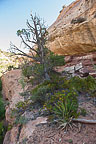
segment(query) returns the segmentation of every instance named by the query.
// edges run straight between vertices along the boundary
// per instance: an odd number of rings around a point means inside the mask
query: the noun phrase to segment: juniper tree
[[[22,43],[25,48],[29,50],[30,53],[27,53],[20,48],[21,47],[18,47],[12,43],[10,45],[10,49],[11,53],[15,54],[13,55],[18,55],[25,56],[32,59],[33,63],[41,65],[41,66],[43,70],[43,75],[44,79],[49,80],[50,78],[48,73],[55,65],[54,61],[56,58],[57,56],[56,54],[56,57],[55,56],[51,51],[46,48],[46,44],[47,38],[48,33],[45,25],[44,20],[43,20],[38,16],[36,14],[34,15],[31,14],[30,16],[31,18],[30,22],[28,19],[26,24],[28,28],[20,30],[17,31],[17,35],[21,38]],[[53,56],[55,59],[53,61]],[[63,60],[64,62],[64,58],[63,56]]]

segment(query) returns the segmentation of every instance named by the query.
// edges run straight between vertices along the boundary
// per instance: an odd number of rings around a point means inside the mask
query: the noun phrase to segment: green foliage
[[[4,119],[5,115],[5,107],[4,102],[1,96],[1,93],[0,95],[0,120]]]
[[[27,144],[28,139],[26,138],[23,139],[21,144]]]
[[[70,79],[69,84],[70,87],[72,88],[72,87],[77,90],[77,91],[82,93],[83,92],[87,92],[91,93],[92,91],[96,89],[96,80],[91,76],[86,77],[88,78],[83,78],[83,79],[78,77],[74,77]]]
[[[17,125],[18,124],[23,125],[27,123],[28,121],[28,119],[23,116],[18,116],[17,118],[16,116],[15,124]]]
[[[3,121],[1,121],[0,124],[0,144],[3,144],[3,141],[5,133],[5,129]]]
[[[0,92],[2,89],[2,82],[0,77]]]
[[[27,109],[28,109],[30,105],[30,101],[28,100],[23,101],[25,102],[21,101],[19,102],[14,106],[17,108],[12,109],[11,116],[12,117],[14,117],[18,119],[19,116],[23,114],[26,110]]]
[[[64,60],[65,56],[61,55],[54,54],[53,52],[50,52],[49,58],[50,60],[50,64],[52,64],[54,66],[60,66],[65,65],[65,61]]]
[[[48,102],[45,103],[44,107],[46,107],[48,111],[52,113],[57,119],[63,121],[61,120],[65,121],[69,121],[70,118],[76,117],[78,116],[77,111],[78,107],[77,94],[74,90],[61,90],[63,91],[59,91],[53,95],[51,95],[50,100],[49,98]]]
[[[26,109],[27,106],[28,108],[29,102],[28,100],[25,101],[23,101],[25,102],[21,101],[16,104],[16,107],[18,110],[23,109],[23,110]]]
[[[87,113],[85,109],[83,108],[79,109],[81,110],[80,113],[82,116],[86,116]]]
[[[10,71],[16,68],[12,65],[11,65],[9,66],[8,67],[8,71]]]
[[[64,57],[65,56],[56,55],[50,51],[46,48],[44,48],[45,55],[44,58],[45,63],[44,64],[40,63],[36,63],[35,61],[32,65],[25,64],[22,68],[22,72],[25,77],[30,78],[31,75],[31,80],[33,84],[35,80],[35,83],[37,80],[37,83],[42,83],[40,82],[44,81],[45,77],[44,78],[45,74],[45,69],[46,67],[46,71],[49,76],[49,73],[54,69],[52,68],[59,65],[60,66],[65,64]]]
[[[4,121],[3,123],[3,121],[5,117],[5,107],[4,102],[2,96],[1,89],[2,91],[2,86],[1,77],[0,79],[0,144],[4,143],[3,142],[4,137],[6,129],[5,131]]]
[[[47,98],[47,94],[50,90],[49,86],[47,85],[44,86],[40,85],[38,86],[34,89],[33,89],[31,94],[32,94],[31,98],[34,103],[44,104]]]
[[[13,125],[9,124],[8,123],[7,131],[10,131],[12,129]]]
[[[49,81],[45,81],[41,84],[36,87],[36,88],[32,90],[31,95],[32,93],[32,99],[33,103],[41,103],[39,104],[43,105],[44,109],[46,108],[47,112],[50,114],[52,114],[52,118],[55,119],[57,119],[57,121],[66,124],[71,122],[69,121],[73,118],[79,117],[78,116],[79,114],[86,115],[86,111],[82,109],[81,108],[81,112],[78,113],[77,111],[78,109],[78,102],[77,98],[79,93],[84,93],[82,94],[90,93],[95,89],[96,85],[96,81],[93,77],[89,76],[88,77],[83,79],[78,77],[74,77],[70,79],[65,78],[67,77],[62,77],[56,73],[52,72],[54,73],[50,73],[50,79]]]
[[[68,140],[69,144],[72,144],[74,142],[72,141],[74,140],[70,139]]]
[[[44,79],[44,68],[43,64],[37,64],[37,63],[33,65],[33,72],[32,70],[33,74],[33,80],[39,81],[38,82],[38,83],[42,82]]]
[[[35,63],[31,65],[25,64],[22,68],[22,72],[23,76],[27,77],[29,79],[31,77],[30,81],[32,84],[36,83],[37,84],[43,81],[44,79],[44,66],[41,64]]]
[[[22,69],[22,73],[25,77],[30,78],[28,77],[32,76],[32,66],[31,66],[27,64],[26,64],[24,65],[23,65]]]
[[[26,85],[25,78],[26,77],[22,76],[19,81],[19,83],[21,84],[23,91]]]
[[[48,81],[44,81],[43,83],[38,85],[37,87],[32,90],[31,95],[32,95],[31,98],[34,103],[44,104],[48,99],[50,95],[52,95],[55,91],[69,87],[66,85],[68,85],[67,81],[65,77],[58,77],[60,76],[56,73],[50,75],[50,80]]]
[[[1,89],[2,91],[2,83],[0,78],[0,120],[4,119],[5,115],[5,107],[4,102],[2,96]]]

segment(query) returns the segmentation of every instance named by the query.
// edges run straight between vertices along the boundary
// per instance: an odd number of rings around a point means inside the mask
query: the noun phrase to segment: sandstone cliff
[[[96,50],[96,0],[76,0],[76,1],[69,5],[68,7],[64,7],[59,15],[57,19],[53,24],[48,30],[49,34],[49,38],[48,47],[54,52],[59,54],[68,55],[72,55],[88,53],[88,52]],[[77,22],[81,19],[83,19],[83,21],[81,22]],[[74,21],[78,20],[75,23]],[[73,19],[73,23],[72,22]]]

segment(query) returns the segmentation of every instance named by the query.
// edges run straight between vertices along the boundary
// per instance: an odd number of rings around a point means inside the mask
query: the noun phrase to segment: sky
[[[10,48],[10,42],[14,43],[15,45],[20,46],[21,40],[20,42],[20,38],[16,35],[17,30],[21,29],[26,27],[26,23],[27,19],[30,20],[30,13],[32,12],[34,15],[35,11],[40,17],[44,19],[46,23],[45,23],[48,27],[55,21],[59,14],[59,12],[62,8],[63,5],[68,5],[74,1],[75,0],[0,0],[0,49],[6,51]]]

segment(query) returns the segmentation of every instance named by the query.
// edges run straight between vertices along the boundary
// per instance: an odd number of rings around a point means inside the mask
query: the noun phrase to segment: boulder
[[[20,101],[24,101],[24,98],[21,96],[20,95],[21,91],[22,93],[23,91],[21,84],[20,85],[19,81],[21,77],[21,70],[17,69],[18,70],[14,70],[10,71],[2,76],[2,91],[4,99],[8,101],[8,105],[6,107],[6,115],[5,113],[6,117],[6,121],[10,122],[11,123],[12,123],[14,119],[11,117],[12,109],[16,107],[14,106]]]

